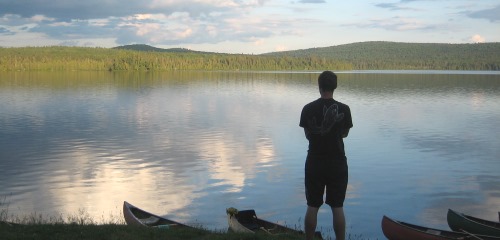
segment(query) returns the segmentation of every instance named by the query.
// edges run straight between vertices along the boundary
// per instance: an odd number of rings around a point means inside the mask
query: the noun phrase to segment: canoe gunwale
[[[475,237],[485,240],[500,240],[500,237],[488,236],[476,234],[473,235],[469,233],[451,231],[431,228],[412,224],[400,221],[395,220],[384,215],[382,219],[382,230],[384,234],[388,239],[393,240],[446,240],[453,239],[457,240],[462,239],[475,239]]]
[[[178,227],[195,228],[172,220],[162,217],[146,211],[135,206],[124,200],[123,207],[123,214],[127,225],[135,226],[156,227],[162,225],[166,225]],[[145,217],[140,219],[137,215],[139,214]],[[155,220],[153,221],[147,221],[149,220]]]
[[[259,218],[257,216],[253,208],[248,210],[243,210],[230,213],[226,211],[228,220],[229,230],[236,232],[244,233],[248,233],[265,232],[272,235],[283,234],[297,234],[302,235],[305,233],[301,230],[298,230]],[[321,232],[315,232],[315,239],[323,239]]]
[[[465,231],[474,234],[488,235],[491,236],[500,237],[500,222],[496,222],[467,215],[463,213],[452,210],[453,209],[448,209],[447,217],[447,221],[450,228],[455,231]]]

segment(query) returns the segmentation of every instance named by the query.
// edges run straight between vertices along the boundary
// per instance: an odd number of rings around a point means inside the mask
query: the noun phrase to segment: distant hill
[[[411,43],[393,42],[376,41],[372,42],[363,42],[347,44],[335,46],[266,53],[253,56],[288,58],[297,58],[308,59],[312,62],[331,61],[343,62],[348,64],[354,69],[442,69],[451,70],[470,69],[493,70],[500,70],[500,43],[451,44],[435,43]],[[162,49],[143,44],[135,44],[116,47],[116,49],[123,49],[139,51],[156,52],[185,53],[216,54],[212,52],[195,51],[187,49],[181,48]],[[216,53],[220,55],[235,55],[231,54]]]
[[[478,69],[499,70],[500,64],[500,43],[453,44],[431,43],[417,43],[383,42],[363,42],[327,47],[268,53],[261,55],[280,57],[308,57],[324,59],[331,59],[348,62],[353,64],[354,69],[459,69]]]
[[[188,52],[195,53],[204,53],[206,52],[195,51],[184,48],[169,48],[167,49],[159,48],[144,44],[134,44],[130,45],[125,45],[112,48],[115,49],[133,50],[137,51],[154,52],[162,52],[181,53],[190,53]]]

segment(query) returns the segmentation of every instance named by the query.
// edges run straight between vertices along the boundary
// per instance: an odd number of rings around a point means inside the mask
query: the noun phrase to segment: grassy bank
[[[19,240],[23,239],[46,240],[70,239],[87,240],[112,240],[116,239],[125,240],[152,240],[157,239],[180,240],[279,240],[288,240],[303,239],[303,236],[292,235],[288,234],[272,235],[261,233],[254,234],[229,232],[218,230],[205,230],[202,225],[199,229],[194,229],[172,228],[168,229],[127,226],[121,213],[112,214],[105,219],[99,220],[94,219],[86,212],[82,209],[75,214],[54,216],[45,216],[35,213],[24,216],[15,216],[8,213],[8,205],[5,201],[0,200],[0,239],[5,240]],[[357,235],[350,234],[348,230],[347,239],[354,240],[359,240],[368,239]],[[322,236],[330,240],[331,236]],[[333,235],[333,232],[328,232],[327,235]]]
[[[46,240],[70,239],[87,240],[112,240],[116,239],[125,240],[152,240],[157,239],[180,240],[276,240],[296,240],[303,239],[303,236],[287,234],[273,235],[262,233],[253,234],[243,233],[237,233],[221,231],[212,231],[201,229],[192,229],[172,228],[168,229],[127,226],[122,219],[112,222],[98,224],[86,215],[82,215],[78,217],[70,216],[65,220],[61,217],[56,218],[52,217],[45,218],[40,215],[32,215],[20,218],[11,216],[7,219],[4,211],[0,220],[0,239],[5,240],[19,240],[23,239]],[[348,233],[347,239],[352,240],[359,240],[368,239],[361,236]],[[327,239],[331,239],[331,236],[323,236]]]
[[[61,215],[56,217],[52,216],[49,217],[34,213],[26,216],[18,216],[8,215],[8,208],[0,208],[0,239],[5,240],[23,240],[27,239],[40,240],[78,239],[79,240],[112,240],[116,239],[125,240],[152,240],[156,239],[183,240],[255,240],[270,239],[268,240],[301,239],[301,237],[290,235],[278,235],[272,236],[265,234],[243,234],[228,232],[206,230],[201,228],[197,229],[169,228],[171,229],[141,227],[127,226],[121,216],[111,216],[105,223],[100,223],[83,211],[79,211],[77,214],[65,216]]]
[[[109,240],[117,239],[124,240],[141,240],[164,239],[175,240],[188,239],[186,240],[195,239],[220,240],[224,239],[229,240],[255,240],[268,239],[272,240],[276,239],[303,239],[297,236],[287,235],[277,235],[273,236],[260,234],[243,234],[215,232],[211,232],[200,230],[174,229],[165,229],[137,227],[133,227],[125,225],[117,224],[88,225],[72,224],[13,224],[2,222],[0,224],[0,233],[1,239],[17,240],[24,239],[47,239],[56,240],[61,239],[100,240],[98,239]]]
[[[247,233],[217,232],[213,232],[201,230],[181,229],[162,229],[154,228],[134,227],[121,224],[82,225],[78,224],[65,224],[61,223],[55,224],[15,224],[4,222],[0,222],[0,239],[5,240],[23,240],[27,239],[40,240],[64,240],[68,239],[75,240],[151,240],[159,239],[178,240],[298,240],[302,240],[303,236],[292,235],[288,234],[272,235],[262,233],[252,234]],[[347,239],[352,240],[360,240],[367,239],[360,236],[352,235],[348,234]],[[332,239],[328,237],[325,239]]]

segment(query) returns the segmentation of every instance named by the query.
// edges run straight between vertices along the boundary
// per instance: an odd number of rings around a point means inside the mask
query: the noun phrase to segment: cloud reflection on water
[[[76,80],[67,75],[55,76],[48,74],[10,84],[0,80],[0,124],[0,167],[1,195],[11,195],[8,201],[16,204],[10,213],[30,213],[34,211],[73,213],[83,208],[95,216],[107,216],[110,211],[121,217],[121,201],[126,200],[147,210],[186,223],[200,222],[207,227],[220,228],[226,226],[224,209],[229,206],[256,208],[261,216],[278,221],[294,221],[302,217],[305,204],[303,190],[303,166],[307,143],[297,123],[302,105],[318,96],[315,79],[316,73],[177,73],[94,73]],[[375,74],[339,74],[341,90],[335,96],[351,106],[355,126],[346,142],[351,173],[346,205],[350,223],[357,232],[379,237],[379,221],[382,214],[397,214],[405,220],[419,219],[442,225],[443,209],[452,206],[480,214],[499,208],[497,135],[491,133],[499,119],[498,84],[491,84],[491,77],[480,76],[469,82],[470,76]],[[320,217],[320,225],[329,227],[330,215],[326,213]]]

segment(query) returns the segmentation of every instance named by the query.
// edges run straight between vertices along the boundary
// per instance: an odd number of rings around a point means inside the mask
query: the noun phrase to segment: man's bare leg
[[[345,232],[346,224],[345,217],[343,209],[343,207],[333,208],[332,206],[333,222],[333,226],[336,237],[336,240],[345,240]]]
[[[304,220],[304,225],[305,230],[306,240],[311,240],[314,238],[316,226],[317,224],[317,216],[319,208],[308,206],[307,209]]]

